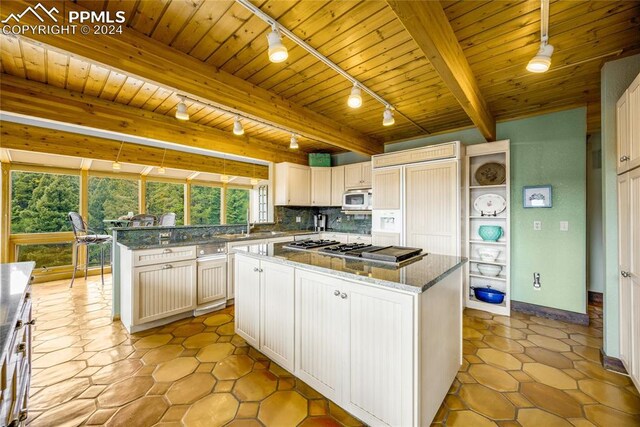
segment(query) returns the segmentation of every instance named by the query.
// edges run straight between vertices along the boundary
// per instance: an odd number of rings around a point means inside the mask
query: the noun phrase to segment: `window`
[[[69,211],[79,211],[79,176],[33,172],[12,171],[11,178],[11,233],[45,233],[71,231],[71,227],[67,219]]]
[[[71,243],[56,243],[54,244],[43,244],[17,245],[17,253],[16,262],[31,261],[35,261],[37,268],[73,265],[72,257],[73,247]]]
[[[219,225],[221,220],[221,214],[220,210],[221,204],[221,188],[208,186],[192,185],[191,188],[191,224],[196,225],[200,225],[204,224],[209,225]]]
[[[257,194],[258,200],[258,211],[257,222],[268,222],[268,185],[258,186]]]
[[[88,182],[89,224],[89,228],[97,232],[105,231],[103,219],[116,219],[121,216],[126,215],[130,212],[138,213],[138,180],[133,180],[90,176]]]
[[[227,193],[226,200],[227,205],[226,220],[226,224],[246,224],[247,220],[247,212],[249,207],[250,199],[249,190],[232,188],[228,188],[226,192]]]
[[[146,191],[146,213],[154,215],[158,217],[163,214],[172,212],[176,214],[176,225],[184,225],[184,185],[160,182],[147,182]]]

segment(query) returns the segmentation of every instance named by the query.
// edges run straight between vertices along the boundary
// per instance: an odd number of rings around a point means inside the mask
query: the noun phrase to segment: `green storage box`
[[[309,166],[316,167],[331,167],[331,155],[327,153],[311,153],[308,155],[309,159]]]

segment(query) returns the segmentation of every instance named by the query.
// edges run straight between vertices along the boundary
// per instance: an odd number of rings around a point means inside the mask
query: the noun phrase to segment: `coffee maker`
[[[315,214],[314,216],[313,214],[314,220],[314,231],[319,232],[324,231],[326,230],[327,222],[327,215],[323,214]]]

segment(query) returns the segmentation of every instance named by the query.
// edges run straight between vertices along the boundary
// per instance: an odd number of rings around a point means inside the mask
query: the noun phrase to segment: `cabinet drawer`
[[[347,239],[347,243],[356,243],[371,244],[372,242],[372,237],[369,235],[349,234]]]
[[[196,250],[195,246],[185,246],[183,247],[179,247],[163,248],[143,250],[137,250],[133,251],[133,263],[136,267],[141,266],[172,262],[187,260],[191,260],[196,258]]]

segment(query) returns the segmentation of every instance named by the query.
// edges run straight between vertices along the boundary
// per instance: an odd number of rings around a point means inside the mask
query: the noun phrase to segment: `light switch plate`
[[[568,231],[569,229],[569,222],[567,221],[560,221],[560,231]]]
[[[301,218],[302,217],[298,216],[296,218],[296,223],[300,223],[301,222]]]
[[[536,231],[540,231],[542,229],[542,225],[541,221],[534,221],[533,224],[533,229]]]

